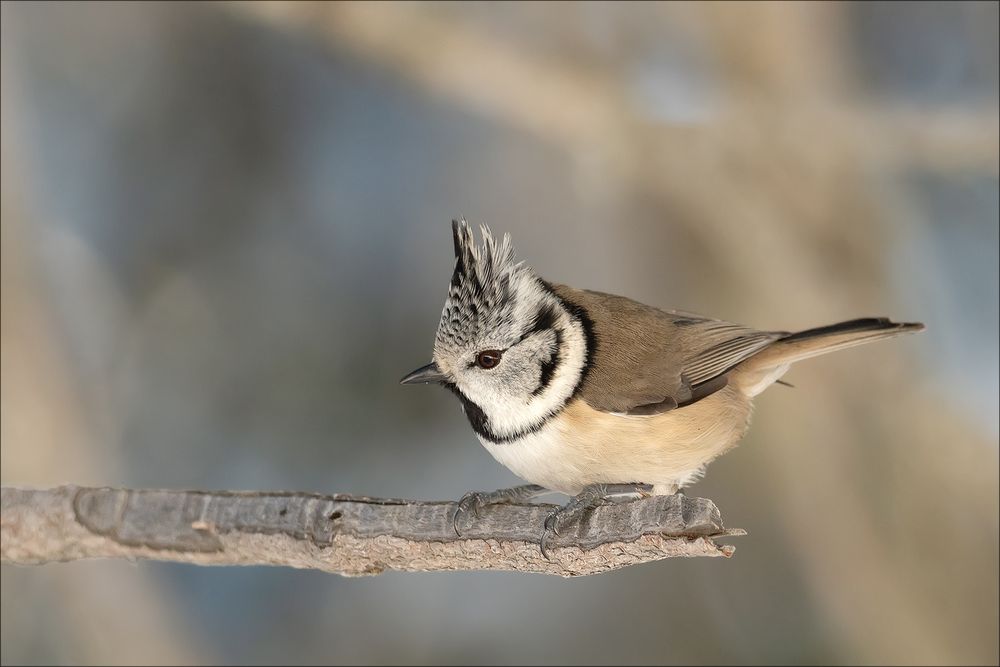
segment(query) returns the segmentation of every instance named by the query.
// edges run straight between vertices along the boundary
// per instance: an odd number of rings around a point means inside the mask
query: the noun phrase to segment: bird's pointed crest
[[[463,285],[467,284],[476,291],[482,291],[489,285],[520,266],[514,262],[515,251],[510,236],[506,233],[498,242],[487,225],[481,225],[482,246],[477,246],[472,230],[466,220],[452,220],[453,239],[456,258],[455,270],[452,280],[453,292],[460,292]]]
[[[531,270],[521,262],[515,262],[515,251],[509,235],[505,234],[499,241],[485,224],[479,228],[483,243],[478,246],[469,224],[464,219],[452,221],[453,238],[456,262],[436,339],[436,346],[463,345],[482,336],[483,332],[495,331],[502,322],[511,320],[512,290],[519,279],[533,276]]]

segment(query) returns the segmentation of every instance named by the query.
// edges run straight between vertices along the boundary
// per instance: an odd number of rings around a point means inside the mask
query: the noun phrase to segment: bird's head
[[[583,321],[560,297],[523,262],[515,262],[514,249],[508,234],[498,241],[486,226],[481,227],[482,245],[477,245],[470,227],[464,220],[452,222],[456,263],[435,340],[432,362],[403,378],[402,384],[438,382],[452,389],[462,400],[467,415],[479,435],[496,443],[514,439],[538,427],[565,404],[578,385],[588,353]]]

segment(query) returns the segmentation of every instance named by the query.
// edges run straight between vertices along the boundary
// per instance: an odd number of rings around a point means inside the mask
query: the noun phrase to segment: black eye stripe
[[[520,338],[522,340],[536,333],[555,328],[557,320],[557,313],[552,304],[544,304],[536,314],[531,325]]]
[[[562,359],[562,350],[563,344],[561,332],[555,329],[556,342],[555,340],[555,350],[549,360],[545,361],[542,365],[538,385],[532,392],[532,396],[537,396],[543,392],[551,383]]]

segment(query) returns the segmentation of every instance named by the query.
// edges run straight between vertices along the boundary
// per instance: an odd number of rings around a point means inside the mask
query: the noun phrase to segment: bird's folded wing
[[[557,294],[566,301],[580,308],[590,320],[594,345],[585,380],[580,389],[580,397],[596,410],[634,415],[653,415],[695,402],[727,386],[726,372],[787,334],[783,332],[765,332],[680,311],[663,311],[624,297],[554,285]]]
[[[683,343],[689,354],[684,361],[682,374],[692,386],[697,386],[719,376],[787,334],[783,332],[765,332],[722,321],[703,319],[702,321],[683,327],[685,339]]]

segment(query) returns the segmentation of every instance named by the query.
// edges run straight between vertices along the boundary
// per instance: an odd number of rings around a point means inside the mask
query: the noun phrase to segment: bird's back
[[[786,332],[760,331],[732,323],[683,312],[662,310],[625,297],[552,284],[553,291],[570,306],[578,308],[586,316],[591,332],[592,355],[588,362],[588,372],[580,389],[579,396],[595,409],[618,413],[634,412],[648,406],[661,406],[660,411],[677,408],[703,398],[725,386],[724,375],[737,365],[786,335]]]

